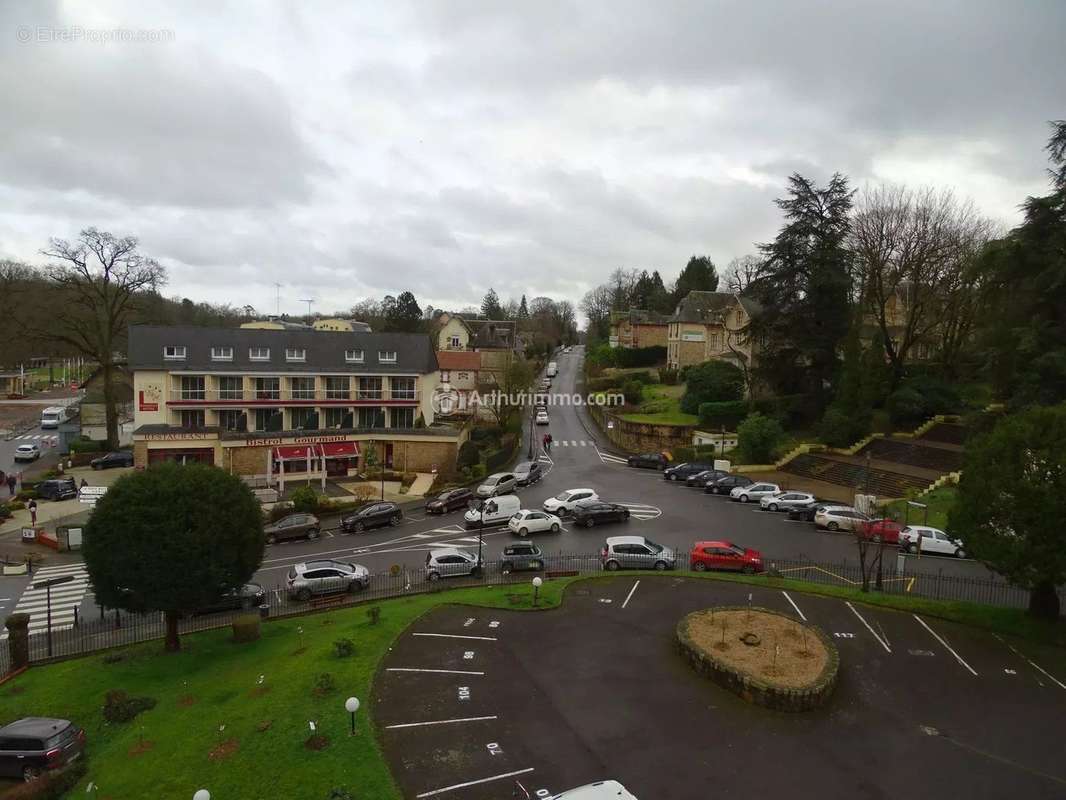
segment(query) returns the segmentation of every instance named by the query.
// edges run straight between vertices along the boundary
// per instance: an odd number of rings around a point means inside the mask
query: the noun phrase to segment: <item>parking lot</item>
[[[1066,678],[1030,652],[1026,657],[996,637],[937,620],[817,597],[697,579],[622,576],[573,585],[562,608],[539,614],[446,606],[426,616],[398,639],[377,677],[371,712],[382,733],[385,752],[406,797],[510,798],[516,779],[534,798],[604,778],[618,779],[639,798],[707,798],[708,792],[745,798],[787,791],[788,796],[945,797],[1066,797],[1066,777],[1058,728],[1066,708]],[[751,706],[693,673],[676,653],[672,631],[686,612],[712,605],[743,604],[750,603],[802,617],[829,632],[841,651],[841,680],[829,707],[811,714],[787,715]]]

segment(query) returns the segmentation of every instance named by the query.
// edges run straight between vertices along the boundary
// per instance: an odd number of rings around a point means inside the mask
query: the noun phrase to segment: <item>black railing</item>
[[[539,572],[508,571],[503,561],[486,561],[481,575],[436,577],[422,568],[408,568],[372,575],[365,590],[299,599],[290,596],[285,586],[267,590],[263,606],[184,617],[179,624],[179,633],[184,634],[228,627],[238,614],[254,612],[269,618],[299,616],[323,610],[424,593],[487,585],[520,585],[527,594],[534,574],[550,578],[571,575],[604,574],[599,553],[545,555]],[[29,636],[30,663],[41,663],[162,638],[166,632],[162,614],[133,614],[116,610],[106,610],[53,628],[51,632],[37,631]],[[995,578],[982,578],[944,574],[942,569],[915,563],[913,558],[907,560],[907,570],[897,573],[894,551],[885,551],[878,591],[876,566],[869,571],[870,591],[943,600],[959,600],[1000,607],[1026,608],[1029,600],[1029,591]],[[860,567],[855,563],[766,558],[764,562],[768,576],[793,579],[815,584],[859,588],[863,582]],[[10,670],[8,642],[0,642],[0,676]],[[676,568],[687,569],[687,555],[681,554]],[[1060,590],[1061,600],[1066,606],[1066,591]]]

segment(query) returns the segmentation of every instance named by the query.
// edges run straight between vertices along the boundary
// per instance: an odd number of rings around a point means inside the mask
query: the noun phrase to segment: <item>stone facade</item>
[[[668,331],[668,322],[665,316],[639,309],[632,309],[627,312],[616,312],[612,314],[611,322],[610,341],[611,346],[626,348],[641,348],[667,345]]]
[[[596,406],[588,406],[589,413],[597,422],[600,428],[612,443],[625,452],[640,453],[669,451],[679,447],[691,446],[695,426],[677,425],[661,425],[649,423],[639,423],[626,421],[608,411]]]
[[[678,305],[674,315],[669,321],[667,336],[667,365],[675,369],[717,359],[730,361],[740,366],[753,364],[757,354],[752,340],[744,333],[756,308],[752,301],[733,294],[717,292],[691,291]]]

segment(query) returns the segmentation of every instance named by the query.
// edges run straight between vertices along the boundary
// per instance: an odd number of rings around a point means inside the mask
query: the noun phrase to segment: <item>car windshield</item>
[[[572,493],[568,491],[564,491],[555,497],[555,499],[560,501],[564,501],[568,500]]]
[[[742,557],[745,553],[745,549],[736,545],[729,545],[727,549],[734,554]]]
[[[520,474],[529,472],[531,468],[531,465],[527,463],[518,464],[515,468],[515,472]]]
[[[665,547],[645,538],[645,544],[655,553],[661,553]]]

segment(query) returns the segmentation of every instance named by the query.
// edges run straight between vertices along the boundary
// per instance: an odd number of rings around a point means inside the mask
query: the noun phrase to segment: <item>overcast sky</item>
[[[824,180],[837,170],[857,184],[885,181],[952,186],[990,216],[1012,225],[1025,195],[1045,192],[1047,120],[1066,116],[1066,3],[1061,0],[957,0],[683,2],[470,0],[391,2],[80,0],[0,3],[0,255],[36,262],[50,235],[71,238],[88,225],[141,238],[142,248],[169,268],[167,294],[274,310],[275,282],[280,282],[282,312],[305,314],[307,297],[323,312],[408,289],[437,308],[477,304],[489,285],[505,298],[544,295],[576,301],[617,267],[660,269],[669,282],[692,253],[707,253],[721,266],[773,236],[781,222],[773,202],[793,170]],[[95,40],[112,27],[128,29],[161,41],[107,43]]]

